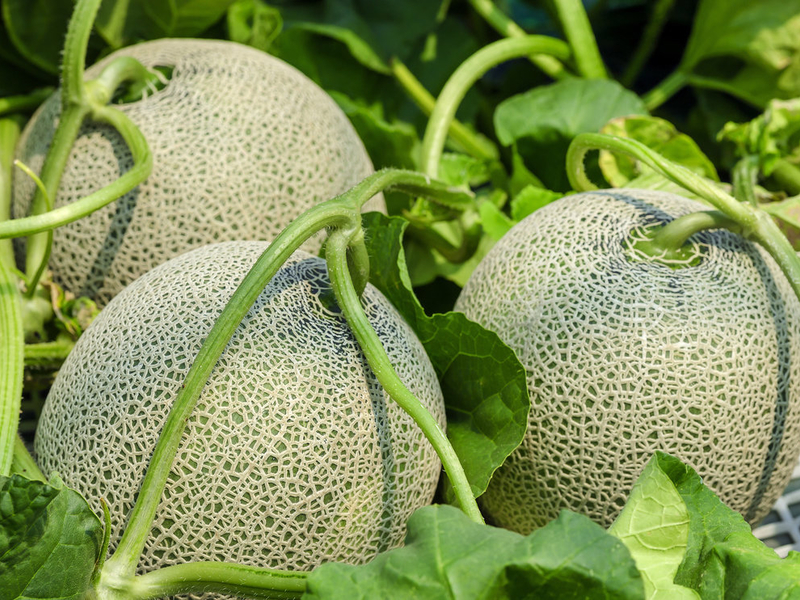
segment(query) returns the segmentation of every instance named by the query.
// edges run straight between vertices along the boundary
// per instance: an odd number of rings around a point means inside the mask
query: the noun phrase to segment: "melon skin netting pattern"
[[[757,245],[725,230],[705,231],[692,237],[694,255],[687,260],[695,266],[665,265],[635,252],[626,241],[681,215],[709,207],[668,193],[637,190],[611,190],[569,196],[533,213],[502,238],[475,271],[458,300],[455,308],[498,334],[517,353],[527,372],[531,403],[528,432],[521,446],[495,474],[481,504],[499,525],[525,533],[550,521],[564,508],[580,512],[609,527],[623,506],[633,483],[656,449],[671,453],[692,466],[724,501],[754,524],[764,517],[790,478],[800,447],[800,303],[773,259]]]
[[[292,66],[261,51],[235,43],[215,40],[163,39],[121,49],[85,71],[88,78],[96,77],[114,57],[132,56],[148,67],[175,67],[165,88],[139,101],[117,106],[140,128],[153,154],[153,172],[145,182],[107,207],[55,231],[50,266],[56,281],[75,294],[90,296],[102,306],[130,282],[164,261],[203,244],[239,239],[272,240],[289,222],[312,206],[344,192],[374,171],[364,146],[344,113],[323,90]],[[55,207],[71,203],[109,184],[132,166],[132,158],[120,135],[109,126],[85,123],[73,148],[55,199]],[[23,132],[16,156],[39,174],[60,113],[60,94],[56,93],[39,109]],[[14,178],[14,216],[27,216],[36,184],[20,170]],[[302,246],[306,251],[318,252],[323,238],[321,233]],[[382,196],[376,197],[364,209],[386,211]]]
[[[298,250],[273,279],[240,324],[213,371],[189,419],[139,566],[142,571],[189,561],[216,560],[289,570],[309,570],[323,562],[340,561],[359,564],[403,542],[407,520],[416,509],[431,503],[441,469],[439,458],[414,421],[383,391],[339,309],[323,299],[331,293],[324,261]],[[268,244],[257,242],[226,242],[191,251],[149,272],[114,298],[82,336],[61,369],[44,405],[35,440],[36,457],[45,474],[57,470],[66,484],[82,493],[100,515],[100,498],[106,499],[112,515],[111,549],[118,543],[166,416],[204,339],[238,284]],[[444,403],[434,369],[414,333],[379,291],[368,285],[363,297],[364,308],[400,378],[445,428]]]

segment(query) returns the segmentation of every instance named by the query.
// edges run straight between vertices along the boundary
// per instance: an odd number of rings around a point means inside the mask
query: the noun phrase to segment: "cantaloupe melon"
[[[175,67],[166,88],[140,101],[118,106],[140,127],[154,155],[153,173],[143,184],[110,206],[55,231],[50,265],[56,281],[75,294],[92,296],[102,306],[123,287],[153,267],[185,251],[209,243],[240,239],[271,240],[292,220],[313,205],[342,193],[374,171],[359,136],[335,102],[319,87],[293,67],[265,53],[236,43],[213,40],[163,40],[144,43],[119,50],[86,71],[93,78],[115,57],[132,56],[148,67]],[[111,127],[85,124],[73,149],[54,204],[66,205],[114,181],[133,164],[122,139]],[[45,103],[23,131],[17,157],[38,173],[52,139],[60,108],[59,93]],[[21,171],[15,178],[14,215],[26,217],[36,186]],[[322,239],[319,235],[303,247],[310,252],[318,251]],[[385,210],[380,196],[367,209]]]
[[[437,455],[414,422],[381,388],[341,313],[325,299],[330,292],[325,262],[298,251],[266,288],[235,333],[208,382],[188,423],[140,565],[143,570],[189,561],[218,560],[301,571],[329,561],[364,562],[402,542],[407,518],[418,508],[431,502],[441,469]],[[138,279],[110,302],[77,343],[57,377],[43,409],[35,441],[36,456],[44,472],[58,471],[65,483],[81,492],[98,511],[100,498],[106,499],[112,514],[112,550],[120,536],[163,423],[200,346],[237,285],[267,245],[259,242],[227,242],[198,249],[177,257]],[[437,378],[420,342],[388,301],[370,285],[362,297],[365,310],[400,377],[444,428],[444,405]]]
[[[761,248],[726,230],[700,232],[691,238],[694,255],[686,260],[695,266],[667,265],[634,252],[628,241],[678,216],[708,208],[698,203],[669,194],[636,190],[617,190],[572,195],[545,207],[516,225],[493,249],[473,273],[455,307],[499,335],[517,353],[527,372],[532,405],[528,430],[523,443],[494,476],[482,505],[501,526],[526,533],[556,517],[561,508],[582,512],[607,527],[618,514],[643,466],[656,450],[668,451],[695,468],[722,500],[754,523],[765,515],[789,479],[800,448],[800,303],[772,258]]]

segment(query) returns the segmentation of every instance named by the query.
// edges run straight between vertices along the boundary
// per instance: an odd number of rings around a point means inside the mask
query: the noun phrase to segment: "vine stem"
[[[440,94],[433,109],[423,138],[420,163],[422,171],[433,177],[437,176],[439,163],[446,139],[448,130],[460,103],[472,85],[491,68],[508,60],[532,53],[547,54],[566,60],[570,54],[569,47],[562,41],[543,36],[527,36],[522,38],[510,38],[491,43],[475,53],[460,65],[447,81]]]
[[[393,58],[390,65],[394,77],[412,100],[426,116],[431,116],[436,100],[413,74],[401,60]],[[454,118],[449,127],[448,133],[451,139],[465,152],[478,159],[489,160],[498,158],[497,150],[491,143],[480,138],[462,123]]]
[[[7,476],[11,473],[15,444],[18,437],[19,414],[21,403],[24,368],[24,334],[22,318],[21,297],[14,272],[0,260],[0,367],[0,431],[0,475]]]
[[[59,369],[74,346],[75,342],[67,337],[60,337],[56,341],[29,344],[25,344],[24,349],[24,358],[25,366],[42,369]]]
[[[78,0],[67,28],[61,71],[61,116],[41,172],[41,178],[50,197],[55,199],[62,174],[81,125],[92,109],[83,79],[88,44],[95,18],[102,0]],[[27,243],[26,272],[29,288],[35,288],[39,277],[43,271],[49,256],[52,239],[51,233],[30,236]],[[46,197],[37,190],[31,206],[31,214],[36,215],[48,211]]]
[[[755,187],[757,183],[759,170],[758,157],[754,156],[746,156],[738,161],[734,166],[732,173],[732,178],[734,197],[741,202],[746,202],[755,207],[759,204],[755,194]]]
[[[468,0],[477,13],[486,20],[489,25],[502,35],[509,38],[525,37],[528,33],[504,13],[490,0]],[[544,73],[555,80],[559,80],[574,77],[567,69],[561,61],[554,57],[546,54],[529,54],[528,59]]]
[[[50,87],[43,87],[35,90],[28,94],[22,95],[8,96],[0,99],[0,115],[6,115],[11,113],[24,112],[36,108],[54,93],[54,88]]]
[[[117,129],[130,150],[134,164],[132,168],[113,183],[75,202],[44,213],[0,223],[0,239],[28,236],[37,233],[51,230],[79,219],[107,205],[134,188],[147,178],[152,170],[153,159],[145,138],[134,124],[124,113],[110,106],[104,106],[94,112],[95,119],[100,122],[104,122]],[[33,260],[32,264],[34,268],[38,268],[40,261]],[[52,189],[42,173],[48,190]]]
[[[651,11],[647,24],[637,47],[623,74],[620,78],[620,83],[626,87],[631,87],[638,77],[641,71],[654,49],[666,21],[668,15],[674,6],[675,0],[657,0]]]
[[[678,69],[671,74],[654,88],[645,94],[642,98],[648,111],[652,111],[660,106],[689,83],[689,78],[684,71]]]
[[[47,195],[55,201],[61,178],[81,126],[88,115],[97,121],[106,123],[117,129],[130,147],[129,138],[134,136],[130,129],[138,131],[133,123],[119,111],[106,107],[115,89],[124,81],[144,78],[149,74],[146,68],[130,57],[115,59],[95,81],[84,82],[85,65],[88,43],[101,0],[78,0],[68,26],[65,42],[61,73],[61,116],[41,171],[41,177],[47,194],[37,191],[31,205],[31,218],[41,215],[53,213],[47,205]],[[29,235],[25,269],[29,292],[32,293],[47,265],[52,245],[52,229],[71,221],[67,220]],[[118,194],[110,198],[108,202],[116,199],[146,179],[152,169],[152,161],[140,160],[140,164],[124,175],[116,182],[102,189]],[[139,133],[137,142],[142,142],[148,156],[147,144]],[[136,181],[130,188],[125,185],[132,179]],[[136,163],[136,152],[131,148]],[[119,123],[126,131],[119,130]]]
[[[15,148],[19,138],[21,124],[20,120],[13,118],[2,118],[0,122],[0,223],[8,221],[11,215],[12,191],[12,169]],[[7,269],[12,270],[16,267],[13,247],[10,240],[0,240],[0,263],[4,264]]]
[[[306,590],[307,572],[293,572],[261,568],[232,563],[202,561],[171,566],[155,570],[143,575],[118,581],[113,589],[119,596],[141,600],[146,600],[188,593],[202,594],[206,593],[231,594],[241,597],[258,599],[285,600],[299,599]],[[111,587],[107,577],[104,585]]]
[[[553,5],[565,35],[570,46],[579,72],[583,77],[591,79],[604,79],[608,76],[598,48],[595,36],[592,30],[588,16],[584,8],[582,0],[553,0]]]
[[[414,419],[440,458],[451,483],[462,510],[474,521],[480,524],[484,522],[463,468],[450,442],[431,414],[408,389],[396,373],[377,335],[372,327],[354,290],[347,263],[347,250],[351,233],[343,229],[331,234],[326,245],[326,256],[331,284],[340,307],[379,382],[397,404]]]
[[[384,170],[370,176],[340,196],[311,208],[282,231],[259,258],[240,284],[212,327],[190,369],[168,415],[155,448],[127,525],[114,555],[107,560],[100,580],[111,586],[119,585],[119,581],[132,577],[147,538],[187,421],[215,365],[231,338],[234,332],[257,298],[288,257],[307,239],[323,228],[342,228],[357,232],[361,222],[360,209],[369,198],[390,186],[415,195],[426,194],[441,202],[457,204],[470,201],[469,196],[460,190],[455,191],[418,173],[396,170]],[[356,261],[364,255],[355,251],[352,258]],[[362,272],[367,267],[362,264],[355,269]]]
[[[586,176],[584,160],[587,151],[601,149],[626,154],[643,162],[665,177],[708,201],[736,225],[743,236],[759,243],[771,254],[783,272],[796,295],[800,300],[800,259],[797,254],[770,215],[761,209],[742,203],[691,171],[666,159],[646,146],[632,139],[600,134],[585,133],[574,137],[567,154],[567,174],[574,190],[585,191],[598,189]]]
[[[78,0],[68,25],[63,53],[61,76],[61,92],[62,112],[66,112],[71,106],[88,105],[88,97],[84,82],[84,77],[87,49],[94,22],[102,0]]]

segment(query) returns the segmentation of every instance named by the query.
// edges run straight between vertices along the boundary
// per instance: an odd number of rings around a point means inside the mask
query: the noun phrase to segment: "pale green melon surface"
[[[402,544],[406,520],[416,509],[431,502],[442,465],[416,425],[380,387],[342,316],[320,301],[319,294],[329,289],[324,261],[299,252],[277,274],[240,325],[213,372],[189,421],[140,565],[141,570],[190,561],[225,560],[283,569],[306,570],[328,561],[366,562],[379,552]],[[82,492],[97,512],[101,496],[108,502],[112,517],[111,549],[116,545],[165,418],[202,343],[234,289],[267,245],[259,242],[230,242],[203,247],[174,259],[144,275],[114,298],[80,339],[58,375],[48,397],[36,432],[35,451],[43,472],[58,471],[66,484]],[[444,427],[444,405],[437,378],[420,342],[388,301],[370,285],[362,303],[400,377]]]
[[[581,512],[607,527],[615,519],[641,469],[656,450],[668,451],[695,468],[722,500],[754,523],[765,515],[789,479],[800,448],[800,304],[773,260],[755,245],[727,231],[702,232],[692,238],[699,265],[677,269],[633,256],[624,243],[631,233],[707,207],[670,194],[630,189],[572,195],[541,209],[514,227],[493,249],[475,271],[458,300],[456,309],[496,332],[517,353],[527,372],[532,407],[525,441],[496,474],[482,503],[498,524],[524,533],[544,524],[565,508]]]
[[[50,265],[56,281],[75,294],[88,295],[104,304],[127,284],[169,258],[205,244],[238,239],[272,240],[289,222],[313,205],[342,193],[373,172],[372,164],[356,132],[333,100],[319,87],[293,67],[261,51],[231,42],[212,40],[163,40],[144,43],[119,50],[86,71],[93,78],[116,56],[132,56],[148,67],[175,66],[166,88],[141,101],[118,106],[141,130],[153,152],[154,168],[148,180],[118,201],[91,215],[55,231]],[[55,202],[56,207],[71,203],[114,181],[133,164],[122,138],[111,127],[85,124],[71,153]],[[18,148],[17,157],[39,173],[60,112],[58,93],[44,104],[25,129]],[[19,170],[15,177],[14,216],[26,216],[36,188],[30,178]],[[322,237],[316,236],[303,247],[312,253],[319,249]],[[381,197],[377,197],[367,209],[386,211]]]

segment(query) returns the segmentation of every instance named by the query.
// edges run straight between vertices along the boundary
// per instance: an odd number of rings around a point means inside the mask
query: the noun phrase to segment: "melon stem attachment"
[[[638,251],[655,259],[660,259],[673,262],[685,260],[692,254],[685,246],[692,235],[701,231],[713,229],[726,229],[741,234],[741,229],[736,222],[720,211],[704,211],[681,216],[654,231],[654,235],[648,239],[636,241],[632,246]]]
[[[706,200],[729,219],[737,233],[762,245],[779,265],[796,295],[800,300],[800,258],[770,215],[759,207],[738,201],[714,184],[682,166],[670,161],[645,145],[632,139],[601,134],[586,133],[575,136],[567,152],[567,173],[571,186],[578,191],[586,191],[598,189],[586,175],[584,159],[590,150],[605,150],[622,153],[642,162],[663,176]]]
[[[448,439],[431,414],[400,380],[364,311],[349,274],[346,255],[350,232],[340,230],[330,235],[326,248],[326,257],[331,284],[340,307],[362,350],[373,372],[383,388],[401,408],[413,418],[437,453],[450,480],[462,510],[475,522],[482,524],[484,521],[476,502],[462,465]]]
[[[197,355],[170,410],[154,450],[135,504],[129,516],[128,523],[114,555],[106,561],[104,572],[109,581],[124,580],[133,576],[140,556],[143,550],[187,422],[213,369],[235,331],[260,294],[292,253],[314,234],[326,228],[332,231],[342,228],[354,234],[361,228],[361,208],[371,197],[389,187],[414,195],[425,194],[437,201],[450,205],[460,205],[471,201],[470,194],[460,190],[453,190],[444,184],[433,182],[423,175],[411,171],[383,170],[372,175],[338,197],[313,207],[299,217],[281,232],[258,259],[240,284],[214,324]],[[356,236],[353,259],[363,277],[365,267]]]

